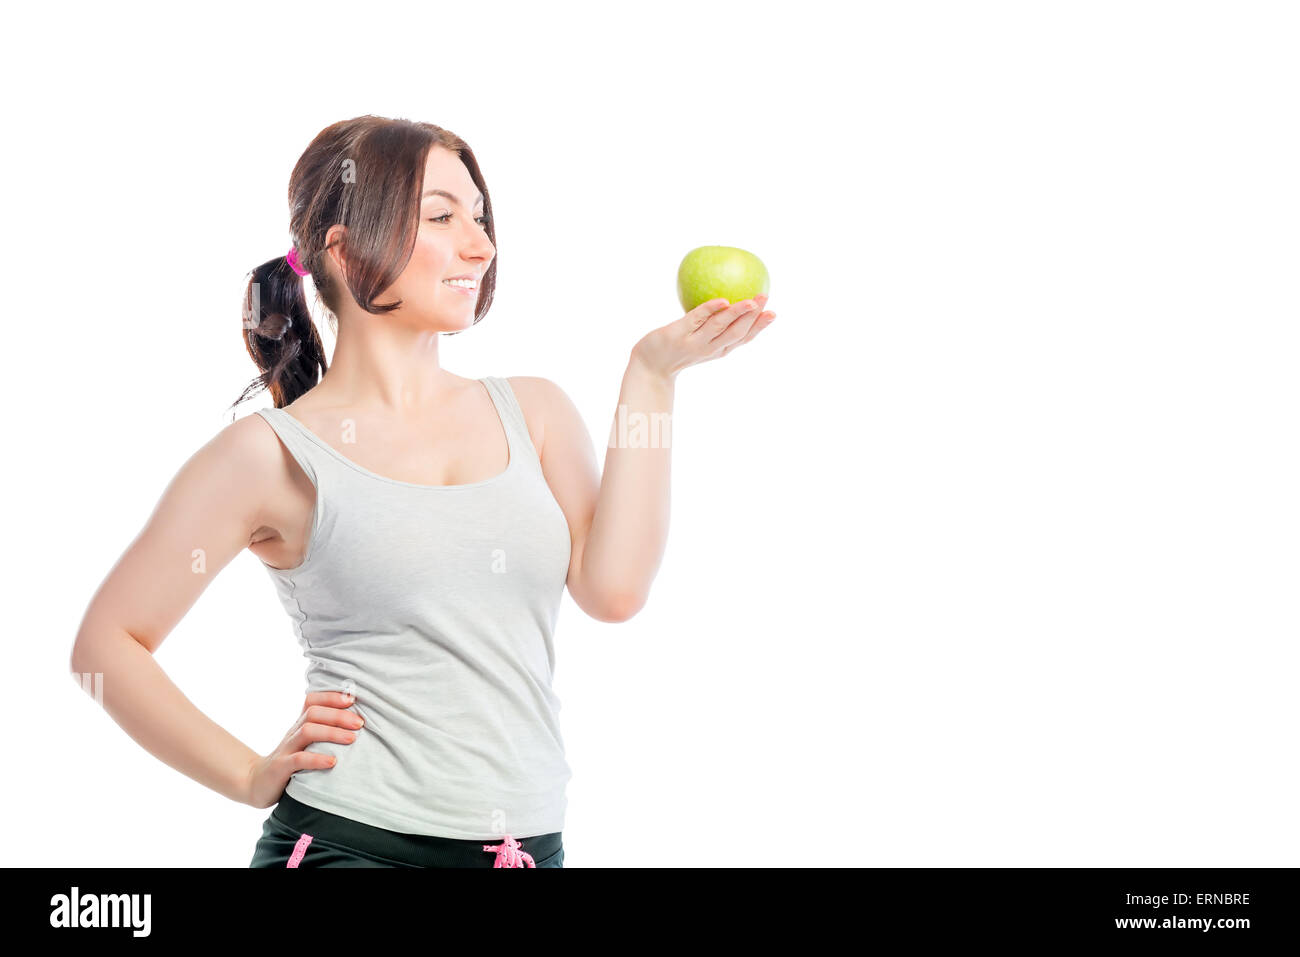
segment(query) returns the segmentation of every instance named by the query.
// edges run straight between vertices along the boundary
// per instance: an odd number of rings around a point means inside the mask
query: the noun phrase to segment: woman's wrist
[[[638,345],[632,349],[625,375],[631,376],[642,379],[649,384],[662,389],[671,390],[675,384],[676,373],[667,371],[657,367]]]

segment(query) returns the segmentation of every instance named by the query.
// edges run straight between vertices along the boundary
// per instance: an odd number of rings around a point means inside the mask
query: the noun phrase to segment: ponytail
[[[324,347],[308,308],[302,280],[283,255],[257,266],[251,274],[243,301],[243,333],[248,353],[262,373],[249,384],[231,408],[243,402],[259,389],[269,389],[276,408],[282,408],[315,386],[328,368]]]

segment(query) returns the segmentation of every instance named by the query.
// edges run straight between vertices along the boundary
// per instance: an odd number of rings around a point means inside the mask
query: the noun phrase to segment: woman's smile
[[[454,284],[448,281],[444,280],[442,284],[453,290],[455,292],[470,298],[476,298],[478,293],[477,286],[470,287]]]

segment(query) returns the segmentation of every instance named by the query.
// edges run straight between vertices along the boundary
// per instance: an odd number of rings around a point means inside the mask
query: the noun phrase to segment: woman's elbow
[[[644,607],[645,597],[637,595],[620,595],[612,598],[606,603],[606,612],[607,616],[604,620],[615,623],[626,622],[637,614]]]
[[[599,596],[581,592],[575,594],[570,590],[575,602],[588,616],[603,623],[622,623],[635,616],[644,605],[644,600],[638,596],[624,595]]]

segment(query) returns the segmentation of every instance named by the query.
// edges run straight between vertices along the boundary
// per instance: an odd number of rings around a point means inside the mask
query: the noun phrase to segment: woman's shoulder
[[[517,375],[500,377],[508,381],[522,403],[525,397],[534,405],[542,406],[552,403],[556,398],[564,395],[563,390],[552,380],[538,376]]]
[[[219,459],[225,472],[239,476],[241,485],[260,500],[283,491],[287,480],[293,485],[303,468],[292,448],[295,444],[292,432],[285,432],[286,427],[278,422],[277,416],[285,414],[285,410],[270,408],[264,416],[260,410],[254,410],[226,426],[208,443],[215,457]]]

